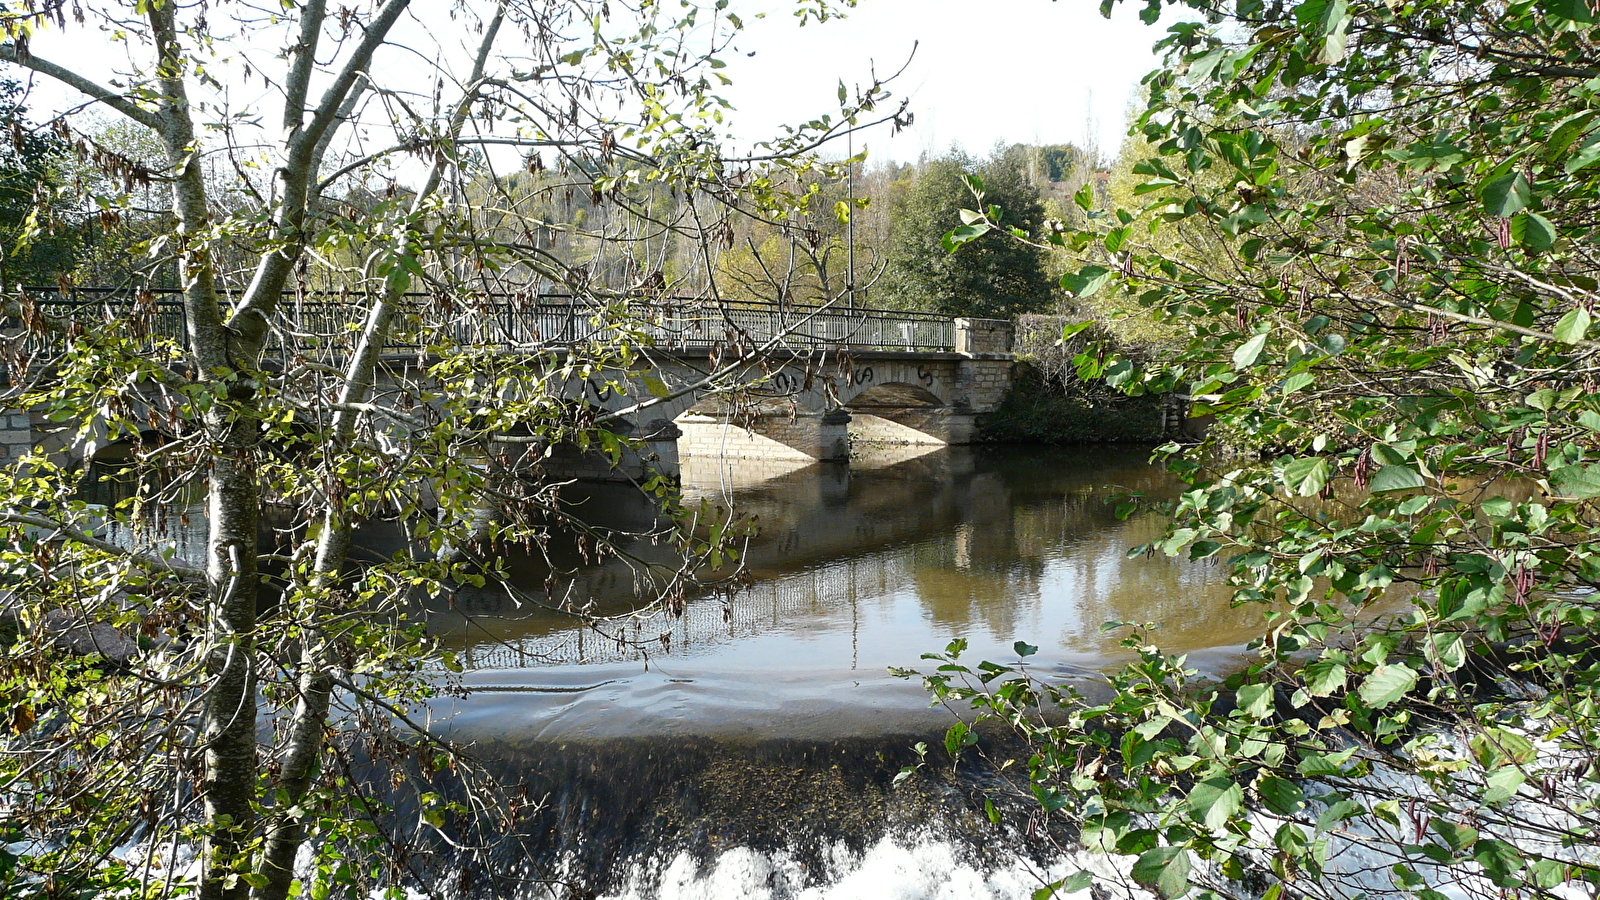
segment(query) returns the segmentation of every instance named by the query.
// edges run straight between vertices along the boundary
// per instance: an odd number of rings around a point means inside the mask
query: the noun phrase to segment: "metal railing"
[[[731,346],[758,347],[777,340],[779,346],[799,350],[893,350],[913,352],[951,352],[956,344],[954,319],[918,312],[679,298],[606,302],[555,294],[440,295],[416,293],[405,295],[406,306],[385,349],[404,353],[446,344],[514,350],[560,349],[630,334],[665,350],[697,350]],[[27,301],[41,316],[73,328],[116,327],[136,338],[162,338],[182,343],[186,329],[184,305],[176,291],[32,288],[25,290]],[[336,352],[353,347],[368,310],[368,295],[352,293],[285,293],[273,318],[269,354]]]

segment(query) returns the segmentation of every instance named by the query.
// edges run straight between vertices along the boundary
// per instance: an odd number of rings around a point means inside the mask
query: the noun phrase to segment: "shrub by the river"
[[[1172,403],[1169,395],[1151,394],[1131,397],[1101,381],[1080,379],[1073,359],[1094,341],[1116,340],[1099,324],[1062,341],[1063,327],[1073,320],[1062,316],[1028,315],[1017,319],[1015,346],[1020,358],[1013,370],[1012,386],[999,408],[988,417],[982,434],[989,441],[1015,443],[1155,442],[1170,437],[1168,413]],[[1141,352],[1144,348],[1129,348],[1126,352]]]

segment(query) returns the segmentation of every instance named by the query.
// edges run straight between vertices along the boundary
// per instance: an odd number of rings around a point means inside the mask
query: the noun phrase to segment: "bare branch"
[[[31,54],[18,54],[15,42],[0,43],[0,60],[20,65],[56,80],[98,100],[132,120],[152,129],[160,129],[161,118],[154,112],[139,106],[126,96],[115,92],[67,68]]]

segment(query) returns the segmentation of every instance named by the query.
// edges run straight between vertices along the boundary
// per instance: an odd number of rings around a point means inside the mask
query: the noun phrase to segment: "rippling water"
[[[983,805],[1000,776],[986,765],[953,767],[935,750],[918,776],[896,785],[895,775],[952,722],[949,711],[931,708],[920,683],[888,674],[959,637],[970,641],[969,658],[1015,662],[1018,639],[1041,647],[1028,662],[1051,676],[1089,681],[1122,657],[1117,636],[1100,630],[1106,620],[1157,621],[1163,644],[1212,669],[1225,668],[1259,628],[1260,610],[1231,610],[1221,568],[1126,553],[1163,530],[1153,514],[1118,521],[1110,498],[1128,491],[1169,497],[1177,487],[1137,449],[912,448],[860,454],[848,464],[759,464],[690,460],[684,472],[685,495],[751,518],[759,527],[744,556],[748,586],[734,594],[693,599],[680,615],[649,611],[598,632],[504,593],[464,591],[436,605],[430,625],[465,661],[464,694],[439,699],[430,715],[479,748],[516,791],[545,801],[517,830],[505,867],[529,880],[461,892],[481,897],[735,900],[739,898],[1022,900],[1051,878],[1090,864],[1115,886],[1122,860],[1084,856],[1039,825],[1031,798],[997,794],[1005,824],[992,826]],[[552,567],[528,558],[506,560],[525,594],[550,594],[620,616],[639,604],[636,574],[619,563],[579,568],[574,577],[552,577]],[[571,497],[598,526],[642,528],[656,513],[625,488],[590,486]],[[1031,751],[986,734],[983,745],[995,760]],[[626,549],[640,557],[670,563],[665,549],[638,541]],[[554,547],[556,569],[576,564],[577,556]],[[548,876],[566,883],[555,889],[535,884]]]
[[[461,595],[432,621],[467,662],[472,695],[455,709],[459,726],[488,729],[498,736],[669,733],[824,736],[894,731],[939,721],[918,684],[889,676],[889,666],[917,666],[921,654],[965,637],[972,659],[1016,660],[1013,643],[1023,639],[1042,648],[1030,662],[1061,674],[1093,673],[1120,659],[1119,636],[1100,630],[1107,620],[1159,622],[1164,646],[1218,664],[1257,633],[1260,610],[1230,610],[1220,567],[1158,557],[1127,558],[1127,550],[1160,534],[1160,518],[1144,514],[1118,522],[1109,499],[1123,491],[1165,496],[1175,487],[1138,449],[953,448],[924,452],[919,449],[866,453],[849,463],[788,467],[735,461],[692,461],[685,468],[684,492],[752,517],[760,528],[745,557],[751,584],[733,596],[695,600],[682,615],[655,612],[609,628],[631,640],[624,646],[563,616],[489,593]],[[614,564],[584,569],[571,586],[572,598],[622,613],[637,602],[636,579],[626,566]],[[603,524],[644,525],[653,513],[622,488],[591,487],[580,501]],[[543,593],[546,571],[526,559],[511,563],[529,592]],[[634,552],[661,555],[662,549],[640,545]]]

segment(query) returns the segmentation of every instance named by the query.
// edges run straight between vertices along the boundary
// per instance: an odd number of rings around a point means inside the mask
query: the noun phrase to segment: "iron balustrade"
[[[551,294],[438,295],[415,293],[405,295],[405,308],[385,349],[397,353],[444,345],[527,351],[568,348],[627,334],[665,350],[702,350],[733,345],[753,348],[768,345],[794,350],[862,350],[952,353],[956,345],[954,319],[929,313],[688,298],[604,302]],[[44,318],[72,327],[116,326],[135,338],[170,340],[182,344],[186,330],[184,305],[176,291],[32,288],[24,291],[30,303]],[[368,309],[365,294],[285,293],[273,320],[268,352],[274,356],[348,350],[354,347]],[[31,336],[30,350],[49,351],[48,341]]]

